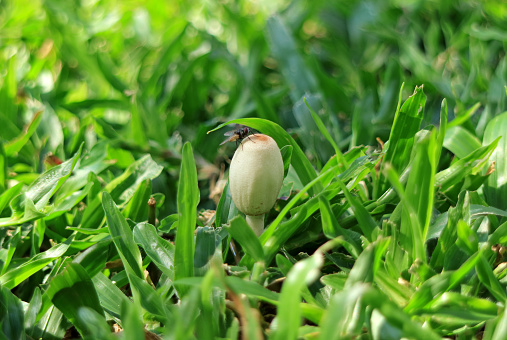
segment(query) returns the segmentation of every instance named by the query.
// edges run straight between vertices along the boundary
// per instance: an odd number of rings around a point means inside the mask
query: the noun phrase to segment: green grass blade
[[[497,340],[504,339],[507,337],[507,311],[505,308],[503,312],[498,318],[498,321],[491,339],[493,340]]]
[[[258,238],[245,220],[242,216],[238,216],[230,221],[230,226],[226,228],[229,233],[242,247],[246,254],[248,254],[256,261],[264,261],[264,254],[262,246]]]
[[[30,335],[31,333],[31,329],[35,326],[38,314],[41,309],[42,305],[42,297],[41,290],[37,287],[35,289],[27,309],[26,309],[24,318],[25,320],[25,329],[27,330],[27,334]]]
[[[106,217],[108,227],[111,236],[124,265],[126,270],[129,275],[134,275],[140,278],[143,278],[142,260],[139,249],[133,239],[133,233],[125,219],[112,199],[110,194],[107,192],[103,192],[102,197],[102,203]]]
[[[121,315],[121,309],[122,303],[129,303],[131,302],[123,292],[108,278],[102,273],[99,273],[92,278],[92,280],[94,285],[100,301],[100,303],[104,311],[105,311],[110,315],[114,317],[119,319]]]
[[[413,161],[412,171],[410,172],[405,193],[405,198],[403,199],[405,212],[403,214],[400,234],[410,240],[411,245],[407,252],[414,248],[413,259],[419,258],[426,263],[425,241],[433,210],[433,203],[435,187],[435,175],[437,164],[437,143],[435,130],[433,131],[428,138],[425,138],[415,146],[415,157]],[[414,223],[411,212],[415,213],[418,223]]]
[[[86,271],[90,277],[94,276],[98,273],[102,271],[106,264],[108,257],[110,245],[112,241],[109,237],[96,243],[79,254],[74,258],[73,262],[80,264]]]
[[[319,273],[319,269],[323,263],[323,258],[321,252],[316,254],[295,264],[288,274],[281,291],[280,298],[280,302],[277,315],[278,322],[278,326],[273,335],[273,339],[297,339],[298,329],[301,323],[301,312],[300,308],[301,296],[301,291],[305,285],[314,281]]]
[[[431,302],[434,298],[436,296],[452,289],[457,285],[467,279],[468,274],[474,269],[480,258],[480,251],[470,257],[460,268],[454,271],[448,271],[435,275],[423,283],[413,295],[404,310],[408,313],[413,313],[420,309],[424,309],[427,304]]]
[[[12,199],[18,195],[21,191],[23,187],[23,183],[17,183],[17,184],[6,190],[0,195],[0,214],[5,209]]]
[[[111,328],[102,315],[91,309],[87,307],[81,307],[78,311],[78,317],[81,324],[86,328],[86,332],[91,339],[104,340],[114,340],[118,338],[111,332]]]
[[[146,221],[148,218],[148,201],[151,196],[152,192],[152,186],[150,180],[145,180],[140,183],[131,199],[125,207],[122,213],[126,218],[137,222]]]
[[[141,308],[135,304],[123,302],[121,306],[121,317],[123,329],[123,340],[134,340],[145,339],[144,326],[141,316],[142,315]]]
[[[345,289],[351,288],[358,283],[369,283],[373,282],[376,273],[382,261],[383,256],[386,251],[389,244],[389,239],[380,239],[368,245],[364,251],[360,254],[353,266],[345,283]]]
[[[443,145],[444,145],[445,138],[448,132],[448,111],[447,100],[444,98],[441,104],[440,115],[440,125],[438,129],[437,144],[436,151],[435,160],[434,160],[437,165],[439,163]]]
[[[469,109],[464,113],[456,117],[455,118],[455,119],[450,122],[448,126],[449,128],[453,128],[461,125],[474,115],[481,105],[481,103],[479,102],[475,104]]]
[[[100,304],[99,299],[92,281],[82,266],[76,263],[69,263],[63,272],[55,276],[51,281],[48,289],[46,293],[48,297],[53,303],[76,328],[83,337],[89,336],[88,329],[78,316],[78,312],[81,307],[88,307],[103,316],[103,310]]]
[[[358,316],[362,311],[361,307],[357,308],[362,295],[366,292],[368,286],[361,284],[357,284],[349,288],[341,291],[332,297],[326,312],[320,324],[321,328],[320,340],[335,340],[352,338],[359,333],[362,325],[362,320],[358,320]]]
[[[481,143],[478,138],[474,136],[471,132],[459,126],[449,128],[445,136],[444,143],[444,147],[453,153],[459,158],[463,158],[470,154],[481,147]]]
[[[175,249],[174,245],[169,242],[158,235],[155,227],[147,223],[138,223],[133,230],[133,235],[134,241],[142,247],[146,253],[146,254],[155,264],[169,279],[174,280],[174,257]]]
[[[394,305],[389,299],[386,299],[384,295],[374,289],[369,289],[364,295],[363,299],[364,303],[374,308],[378,309],[380,313],[384,316],[389,323],[401,330],[403,335],[408,338],[421,340],[426,339],[437,340],[442,338],[429,327],[424,327],[415,321],[407,314],[402,311],[399,307]]]
[[[348,169],[348,164],[338,146],[331,136],[329,132],[319,116],[312,108],[307,102],[306,98],[303,98],[306,105],[310,112],[312,117],[321,133],[332,146],[335,152],[337,159],[341,164],[339,168],[342,170]],[[341,173],[342,171],[338,171]]]
[[[211,267],[211,263],[214,262],[221,265],[221,246],[222,244],[221,239],[215,228],[209,227],[198,227],[196,231],[195,242],[194,265],[193,272],[194,276],[205,276]]]
[[[23,306],[20,299],[10,292],[8,288],[3,285],[0,289],[0,319],[1,331],[0,338],[3,334],[3,338],[7,340],[22,340],[26,339],[25,334]]]
[[[24,194],[16,197],[11,202],[11,207],[14,213],[19,213],[24,210],[25,204],[25,198],[31,200],[37,210],[43,209],[49,201],[49,200],[71,174],[81,154],[83,146],[82,144],[79,151],[70,159],[50,169],[37,178],[28,188]]]
[[[7,271],[7,272],[0,276],[0,284],[10,289],[15,287],[53,261],[63,256],[68,249],[74,237],[70,236],[65,242],[56,245],[45,252],[36,255],[26,262],[17,267]]]
[[[487,183],[484,187],[484,193],[489,204],[503,210],[507,210],[507,137],[506,133],[507,129],[507,112],[506,112],[499,115],[489,122],[484,133],[483,145],[499,141],[496,148],[493,152],[490,159],[495,163],[495,170],[488,179]],[[497,140],[501,137],[500,141]]]
[[[315,76],[306,65],[299,51],[296,46],[296,43],[289,29],[279,16],[273,16],[268,19],[266,27],[268,41],[272,53],[279,63],[282,73],[288,82],[294,85],[291,89],[291,96],[294,103],[307,92],[313,93],[317,92],[318,86]]]
[[[476,270],[478,277],[480,281],[488,290],[492,294],[494,298],[504,304],[507,298],[507,294],[504,287],[500,284],[498,280],[495,276],[491,267],[491,266],[481,253],[479,261],[478,260],[476,264]]]
[[[138,295],[141,297],[140,302],[141,306],[147,311],[154,316],[156,320],[165,323],[168,321],[166,310],[164,306],[164,302],[162,297],[157,293],[152,286],[142,279],[135,276],[132,276],[130,280],[132,289],[137,291]]]
[[[440,188],[441,191],[445,191],[465,178],[467,175],[476,173],[482,169],[499,143],[500,136],[491,143],[476,150],[472,153],[456,162],[446,169],[439,172],[435,175],[435,185]]]
[[[356,218],[358,222],[360,228],[366,238],[370,241],[372,241],[374,231],[377,227],[375,222],[369,213],[366,209],[349,191],[344,183],[339,179],[336,180],[345,195],[346,199],[350,204],[354,212]]]
[[[24,131],[22,135],[4,145],[5,154],[9,157],[15,156],[28,141],[33,134],[36,130],[40,123],[42,118],[42,111],[40,111],[35,114],[26,130]]]
[[[199,199],[199,190],[197,180],[197,172],[191,145],[190,143],[186,143],[183,148],[182,158],[177,197],[178,211],[179,221],[176,235],[175,248],[175,272],[174,276],[175,280],[193,276],[194,272],[194,233],[196,225],[196,210]],[[186,286],[176,287],[180,297],[186,294],[188,290]]]
[[[422,86],[416,87],[412,96],[410,96],[396,113],[389,140],[384,158],[384,164],[390,164],[396,171],[401,172],[409,163],[415,136],[420,128],[424,113],[424,108],[426,101],[426,95],[424,94]],[[385,180],[379,182],[378,197],[387,189]]]

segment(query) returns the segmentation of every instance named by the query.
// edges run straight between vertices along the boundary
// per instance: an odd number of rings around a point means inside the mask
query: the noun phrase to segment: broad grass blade
[[[258,238],[245,220],[242,216],[238,216],[230,221],[230,226],[226,228],[229,233],[242,247],[246,254],[250,255],[254,261],[264,261],[264,252],[261,244]]]
[[[25,332],[25,326],[23,306],[20,299],[13,294],[11,292],[6,286],[0,286],[0,322],[1,326],[0,333],[0,338],[11,340],[21,340],[26,339]]]
[[[487,183],[484,187],[484,193],[489,204],[503,210],[507,210],[507,126],[507,112],[505,112],[491,120],[488,124],[484,133],[483,145],[495,142],[501,137],[501,138],[491,156],[491,161],[494,162],[494,171],[488,179]]]
[[[398,172],[402,172],[409,162],[414,142],[415,134],[419,131],[424,113],[424,108],[426,101],[426,95],[424,94],[422,86],[417,86],[414,91],[413,95],[409,97],[401,107],[397,110],[388,143],[386,152],[384,158],[384,163],[390,164]],[[381,196],[387,188],[385,179],[379,181],[377,196]],[[400,103],[401,101],[401,90],[400,92]]]
[[[191,144],[187,142],[183,147],[182,158],[177,196],[178,216],[178,225],[175,244],[175,272],[174,276],[175,280],[193,276],[194,272],[194,233],[196,225],[196,210],[199,199],[199,190],[197,180],[197,171],[192,150]],[[180,297],[188,291],[188,287],[185,286],[176,287]]]
[[[104,192],[102,196],[102,203],[105,213],[109,230],[111,236],[128,274],[143,278],[142,259],[139,249],[133,239],[133,233],[125,219],[112,199],[110,194],[108,192]]]
[[[26,262],[19,266],[8,271],[4,274],[0,276],[0,284],[10,289],[15,287],[53,261],[61,257],[68,249],[70,244],[75,237],[71,236],[63,243],[58,244],[45,252],[36,255]]]
[[[136,225],[133,232],[134,241],[142,247],[146,253],[146,254],[155,264],[170,280],[174,280],[174,258],[175,248],[173,244],[159,236],[154,226],[144,222]]]
[[[470,132],[464,128],[459,126],[449,128],[445,136],[444,142],[443,146],[454,154],[459,158],[463,158],[470,154],[482,146],[480,140]]]
[[[100,303],[104,311],[105,311],[110,315],[118,319],[121,317],[121,307],[123,302],[129,303],[131,302],[123,292],[108,278],[102,273],[99,273],[92,278],[92,280],[94,285],[100,301]]]
[[[98,296],[92,281],[82,266],[76,263],[69,263],[63,272],[55,276],[51,281],[48,289],[46,293],[48,297],[53,303],[76,328],[83,337],[89,336],[89,330],[78,316],[79,309],[82,307],[87,307],[104,316],[103,310],[100,304]]]
[[[278,326],[273,335],[273,339],[296,339],[301,321],[301,312],[300,308],[301,296],[301,290],[305,285],[314,281],[319,273],[319,270],[323,263],[323,258],[321,253],[317,253],[312,256],[295,264],[287,276],[280,295],[280,302],[277,315],[278,322]]]

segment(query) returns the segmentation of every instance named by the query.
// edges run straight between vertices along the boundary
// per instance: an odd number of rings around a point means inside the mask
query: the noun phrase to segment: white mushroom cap
[[[269,136],[262,134],[254,134],[245,138],[237,149],[231,162],[229,174],[229,179],[231,195],[234,203],[238,209],[246,215],[256,216],[266,214],[273,206],[277,198],[283,182],[284,168],[283,161],[280,150],[274,140]]]

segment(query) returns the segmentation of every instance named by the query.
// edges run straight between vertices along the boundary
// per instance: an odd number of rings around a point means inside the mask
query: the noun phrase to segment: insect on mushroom
[[[236,147],[239,141],[240,142],[244,139],[248,137],[252,132],[252,130],[248,127],[244,126],[234,130],[229,131],[224,134],[224,135],[229,137],[220,144],[221,145],[222,145],[228,142],[236,142]]]

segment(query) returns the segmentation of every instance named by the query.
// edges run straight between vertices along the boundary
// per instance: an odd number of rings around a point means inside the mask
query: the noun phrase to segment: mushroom
[[[261,235],[264,229],[264,216],[274,205],[282,185],[284,173],[284,165],[280,150],[274,140],[269,136],[262,134],[253,134],[243,139],[240,145],[237,149],[232,159],[229,174],[229,180],[232,199],[238,210],[245,214],[247,222],[257,236]]]

